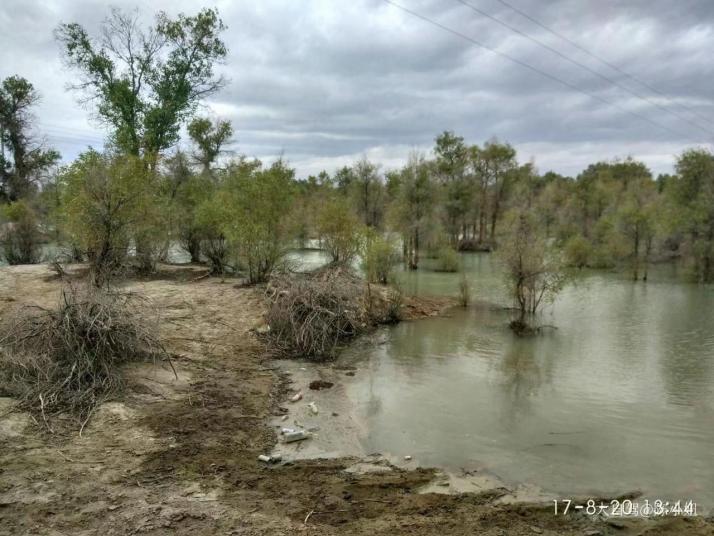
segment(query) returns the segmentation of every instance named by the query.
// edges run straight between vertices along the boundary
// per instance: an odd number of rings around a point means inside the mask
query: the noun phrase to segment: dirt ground
[[[420,493],[436,476],[430,469],[405,470],[388,465],[383,471],[349,471],[358,459],[340,459],[301,461],[267,466],[257,456],[271,451],[278,439],[268,420],[281,413],[289,392],[289,379],[281,374],[252,330],[261,324],[264,302],[260,288],[240,288],[234,281],[211,278],[194,281],[201,268],[164,268],[159,276],[127,285],[146,295],[161,318],[161,336],[172,356],[178,380],[167,366],[135,365],[125,370],[131,385],[124,398],[102,405],[79,437],[77,430],[60,426],[51,435],[25,413],[11,412],[12,400],[0,398],[0,535],[213,535],[333,534],[574,535],[714,535],[714,522],[700,517],[606,522],[583,515],[554,516],[551,504],[496,504],[503,492],[497,489],[481,494],[452,494]],[[61,284],[45,266],[0,267],[0,314],[10,314],[20,304],[53,305]],[[446,302],[408,302],[408,314],[415,318],[437,312]]]

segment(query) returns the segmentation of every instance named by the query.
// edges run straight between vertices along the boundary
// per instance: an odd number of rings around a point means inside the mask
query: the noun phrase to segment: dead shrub
[[[273,277],[266,291],[270,304],[266,319],[269,329],[266,335],[271,348],[281,355],[321,360],[334,357],[340,345],[368,330],[370,326],[380,322],[380,316],[367,301],[364,282],[346,269],[333,267],[308,274],[280,274]]]
[[[68,286],[63,290],[57,308],[24,307],[0,327],[0,391],[18,399],[20,406],[40,417],[51,432],[49,419],[60,414],[67,414],[77,419],[82,429],[97,405],[121,392],[126,384],[119,368],[127,362],[167,358],[166,352],[154,334],[153,326],[141,312],[143,299],[134,294],[111,290]]]

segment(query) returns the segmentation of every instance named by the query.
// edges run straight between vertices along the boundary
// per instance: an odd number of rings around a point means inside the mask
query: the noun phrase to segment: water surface
[[[366,350],[362,345],[346,353],[341,359],[358,363],[359,373],[346,389],[366,427],[363,439],[365,450],[411,455],[422,464],[454,469],[486,469],[508,482],[533,484],[548,492],[566,496],[640,489],[650,498],[697,500],[704,512],[714,507],[714,288],[683,283],[667,267],[655,270],[649,283],[632,283],[624,274],[596,273],[584,274],[544,311],[541,321],[556,327],[531,338],[516,338],[506,327],[509,312],[495,307],[478,306],[456,311],[449,317],[404,323],[385,330],[383,343]],[[475,298],[509,305],[492,256],[481,254],[464,256],[465,270]],[[455,294],[460,275],[421,271],[399,275],[405,290],[423,294]]]

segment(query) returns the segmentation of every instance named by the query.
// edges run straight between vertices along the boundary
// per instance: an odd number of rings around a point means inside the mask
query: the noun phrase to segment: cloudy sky
[[[452,129],[474,144],[494,137],[514,143],[522,161],[534,160],[539,169],[575,174],[591,161],[631,155],[644,161],[656,172],[670,171],[676,154],[689,145],[711,146],[714,136],[714,60],[714,3],[710,0],[506,0],[466,0],[474,9],[456,0],[393,0],[397,3],[461,35],[455,35],[381,0],[207,0],[203,5],[217,8],[229,29],[223,34],[230,52],[220,69],[231,82],[206,104],[206,112],[234,122],[237,152],[267,160],[283,155],[303,176],[324,169],[331,171],[364,155],[390,169],[401,164],[412,149],[429,150],[437,133]],[[0,5],[0,79],[15,73],[30,79],[43,97],[37,113],[41,133],[70,160],[88,145],[101,146],[105,133],[66,87],[73,75],[63,65],[51,31],[61,22],[80,22],[95,36],[108,11],[107,3],[84,0],[1,0]],[[140,13],[148,25],[157,11],[194,13],[200,3],[187,0],[144,1]],[[509,8],[509,4],[620,69],[616,71]],[[516,63],[473,44],[473,39],[522,63]],[[132,10],[139,2],[118,0],[111,5]],[[516,32],[521,32],[557,51],[549,50]],[[544,72],[546,76],[524,66],[522,62]],[[509,29],[486,16],[501,20]],[[565,60],[564,55],[587,68]]]

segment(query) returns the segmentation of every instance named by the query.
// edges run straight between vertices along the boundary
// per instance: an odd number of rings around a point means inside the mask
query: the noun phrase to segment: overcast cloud
[[[474,144],[494,137],[514,143],[522,161],[534,160],[539,169],[574,175],[590,162],[630,155],[643,160],[656,172],[670,172],[676,154],[691,144],[710,147],[714,136],[714,103],[712,96],[714,33],[714,3],[710,0],[598,0],[512,0],[508,2],[667,95],[668,99],[606,67],[494,0],[468,0],[473,5],[649,98],[644,101],[569,63],[453,0],[399,0],[395,2],[609,101],[611,106],[506,60],[379,0],[243,1],[206,1],[203,5],[217,8],[228,27],[224,37],[230,51],[222,70],[231,82],[206,104],[211,114],[234,122],[237,152],[267,160],[283,155],[304,176],[324,168],[331,171],[364,155],[388,168],[399,166],[412,148],[430,150],[436,133],[452,129]],[[0,7],[0,79],[16,73],[29,79],[43,96],[37,112],[41,133],[70,160],[88,145],[101,147],[105,132],[91,120],[91,111],[77,104],[77,95],[64,89],[73,77],[62,64],[52,32],[60,22],[80,22],[94,35],[108,12],[107,4],[85,0],[2,0]],[[195,13],[201,3],[185,0],[145,2],[140,12],[148,24],[156,11]],[[705,126],[701,129],[652,104],[658,103]],[[120,0],[111,4],[132,10],[139,2]],[[667,130],[631,115],[628,111],[646,116]]]

